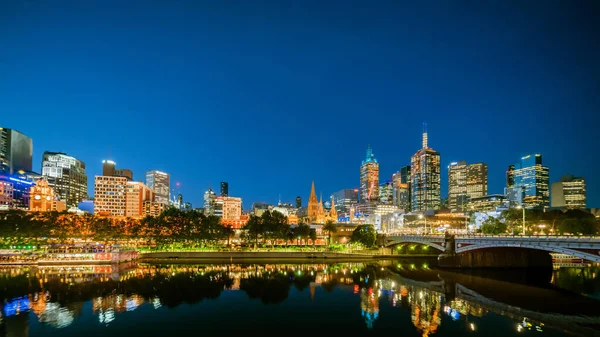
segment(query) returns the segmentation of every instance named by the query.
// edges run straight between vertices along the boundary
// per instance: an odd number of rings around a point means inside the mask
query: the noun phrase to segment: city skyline
[[[333,14],[335,6],[324,4],[306,4],[308,10],[292,11],[282,4],[261,8],[238,3],[234,12],[187,2],[168,10],[150,5],[145,13],[136,12],[134,4],[121,4],[90,17],[90,3],[66,12],[39,4],[1,4],[0,13],[9,13],[12,20],[0,20],[0,30],[12,32],[0,37],[7,51],[0,60],[1,126],[19,131],[33,139],[33,171],[40,172],[43,151],[63,152],[85,162],[89,194],[93,194],[93,178],[102,173],[102,159],[116,160],[118,167],[130,168],[137,182],[151,169],[170,173],[172,187],[178,181],[184,198],[199,208],[207,187],[217,190],[221,181],[230,182],[230,195],[243,197],[245,210],[255,201],[293,202],[298,195],[307,201],[308,187],[313,179],[325,197],[339,190],[359,187],[358,167],[369,143],[380,165],[380,182],[388,181],[420,147],[421,123],[428,122],[429,144],[441,154],[441,195],[447,196],[447,166],[454,161],[488,164],[488,194],[504,193],[506,167],[527,154],[540,153],[550,170],[550,183],[567,174],[586,178],[588,207],[600,207],[600,159],[592,155],[597,146],[594,125],[598,125],[600,108],[593,79],[599,77],[597,29],[589,29],[598,8],[554,3],[539,13],[536,25],[520,12],[536,10],[535,4],[519,4],[516,9],[500,3],[496,9],[476,7],[485,18],[462,14],[460,28],[455,15],[463,9],[449,4],[438,13],[425,11],[416,4],[379,3],[379,9]],[[136,23],[165,33],[156,35],[129,23]],[[53,115],[71,115],[77,118],[47,118]],[[290,35],[298,38],[295,44],[285,43]],[[359,14],[366,26],[352,19]],[[512,28],[502,24],[507,20],[516,23]],[[28,45],[18,43],[27,35]],[[421,20],[410,19],[417,11]],[[255,19],[257,13],[265,13],[261,20]],[[136,48],[127,48],[135,40]],[[27,56],[45,54],[45,58]],[[117,13],[134,13],[126,17]]]

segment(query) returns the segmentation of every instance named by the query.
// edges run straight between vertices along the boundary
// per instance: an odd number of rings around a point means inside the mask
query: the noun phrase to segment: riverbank
[[[188,251],[178,252],[149,252],[139,253],[138,259],[142,261],[147,260],[177,260],[181,259],[188,260],[236,260],[259,259],[356,259],[369,259],[394,258],[401,258],[412,257],[410,258],[436,257],[436,255],[415,254],[411,255],[388,255],[361,253],[327,252],[281,252],[275,251],[271,252],[259,251],[241,251],[221,252],[194,252]]]

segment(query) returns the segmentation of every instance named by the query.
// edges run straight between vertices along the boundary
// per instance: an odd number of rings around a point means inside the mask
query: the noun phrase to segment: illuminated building
[[[360,290],[361,308],[361,314],[363,318],[368,329],[373,329],[373,323],[379,316],[379,293],[371,288],[367,289],[363,288]]]
[[[228,195],[228,182],[221,182],[220,185],[220,196],[225,197],[229,196]]]
[[[461,161],[457,162],[452,162],[448,167],[448,206],[452,211],[463,210],[466,205],[467,193],[467,165],[465,161]]]
[[[302,206],[302,200],[300,196],[297,196],[296,199],[296,208],[301,208]]]
[[[104,216],[126,216],[126,200],[127,178],[114,176],[95,176],[94,214]]]
[[[254,202],[252,205],[252,214],[253,214],[260,217],[263,213],[269,209],[269,204],[265,202]]]
[[[326,221],[332,221],[335,223],[339,222],[338,221],[338,214],[335,205],[335,201],[332,195],[331,207],[329,211],[328,217],[327,217]]]
[[[586,182],[584,178],[579,177],[575,177],[571,175],[566,175],[561,178],[561,181],[552,183],[552,193],[551,206],[557,208],[580,209],[586,209]]]
[[[53,210],[54,200],[54,190],[49,186],[48,182],[44,179],[39,179],[37,184],[31,187],[30,194],[30,203],[29,210],[32,212],[49,212]]]
[[[133,181],[133,174],[132,170],[128,169],[116,169],[115,171],[115,175],[118,176],[127,178],[129,181]]]
[[[549,168],[542,165],[542,156],[538,154],[523,156],[518,164],[509,166],[507,173],[507,180],[508,188],[521,188],[523,192],[523,205],[527,208],[542,208],[548,206],[549,202]]]
[[[0,127],[0,173],[7,174],[15,174],[19,171],[32,171],[32,160],[33,150],[32,139],[26,136],[20,132],[12,129],[4,128]]]
[[[247,223],[249,219],[249,216],[247,215],[242,214],[239,218],[240,219],[225,219],[221,218],[220,223],[224,226],[231,226],[232,229],[240,229],[244,227]]]
[[[216,200],[216,196],[215,194],[210,187],[209,187],[207,191],[204,194],[204,204],[203,202],[204,209],[204,214],[207,215],[215,215]]]
[[[114,161],[110,160],[104,160],[102,161],[103,165],[103,176],[115,176],[116,174],[116,164]]]
[[[149,216],[156,217],[160,215],[166,208],[167,204],[161,202],[155,201],[144,201],[143,204],[143,216]]]
[[[146,215],[146,207],[145,203],[150,203],[154,201],[155,197],[154,191],[150,188],[144,184],[140,182],[136,182],[128,181],[126,188],[126,201],[125,216],[130,217],[142,217]]]
[[[411,205],[412,211],[422,211],[440,208],[440,188],[441,184],[440,181],[441,177],[440,170],[440,154],[434,150],[428,147],[428,136],[426,131],[423,131],[422,148],[415,153],[411,158],[411,168],[410,172],[411,178]]]
[[[385,204],[392,204],[393,202],[394,188],[392,181],[388,181],[379,185],[379,202]]]
[[[492,195],[488,195],[480,197],[471,198],[469,204],[469,211],[484,212],[493,211],[497,209],[495,208],[506,206],[507,201],[505,196],[500,194],[496,194]]]
[[[315,185],[313,180],[311,187],[311,191],[309,196],[308,205],[307,216],[309,221],[312,222],[316,222],[319,211],[319,203],[316,196]]]
[[[488,169],[486,163],[474,163],[467,166],[466,185],[466,193],[468,198],[476,198],[486,196],[488,192]]]
[[[225,220],[239,220],[242,212],[242,199],[237,197],[224,197],[220,196],[215,198],[215,211],[214,215],[221,217]]]
[[[76,206],[80,202],[88,198],[88,178],[85,172],[85,163],[73,157],[61,152],[50,152],[46,151],[43,155],[42,162],[42,175],[53,189],[58,198],[66,203],[69,207]]]
[[[152,170],[145,173],[146,180],[146,185],[155,191],[155,200],[164,204],[168,204],[170,199],[170,178],[169,174],[161,171],[156,170]]]
[[[34,184],[33,180],[25,174],[15,174],[11,175],[0,175],[0,184],[2,184],[0,200],[2,200],[0,204],[1,209],[15,209],[28,210],[30,205],[30,192],[31,188]]]
[[[343,213],[347,213],[350,209],[352,205],[358,203],[358,189],[343,189],[332,194],[331,197],[334,201],[335,207],[337,212]]]
[[[360,169],[360,203],[373,202],[377,202],[379,195],[379,165],[369,144],[366,153],[366,158],[362,161]]]
[[[14,199],[14,186],[12,182],[8,181],[4,181],[0,180],[0,210],[6,210],[12,207]]]
[[[399,207],[406,212],[410,212],[411,208],[410,171],[410,166],[403,166],[401,170],[392,175],[393,191],[393,204]]]

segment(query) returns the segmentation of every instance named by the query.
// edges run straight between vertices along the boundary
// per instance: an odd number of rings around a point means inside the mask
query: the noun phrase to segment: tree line
[[[565,211],[555,210],[544,212],[540,210],[525,210],[525,234],[553,234],[594,235],[598,234],[598,224],[594,215],[581,210],[574,209]],[[490,217],[483,222],[481,228],[482,233],[487,234],[497,234],[510,233],[521,234],[523,231],[523,209],[509,209],[503,211],[499,218]]]

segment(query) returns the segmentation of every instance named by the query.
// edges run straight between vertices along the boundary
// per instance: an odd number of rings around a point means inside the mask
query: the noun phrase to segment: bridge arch
[[[597,250],[595,255],[592,249],[587,249],[584,251],[566,247],[562,247],[558,245],[554,246],[536,244],[523,242],[518,244],[510,243],[499,243],[484,244],[470,244],[456,243],[456,253],[458,254],[476,250],[495,248],[531,249],[534,250],[546,251],[549,253],[557,253],[569,255],[591,261],[600,263],[600,250]]]
[[[411,236],[407,235],[405,236],[396,236],[388,237],[385,244],[386,247],[390,247],[402,244],[406,244],[413,243],[424,245],[434,248],[442,252],[444,251],[444,237],[438,238],[433,238],[426,236]]]

